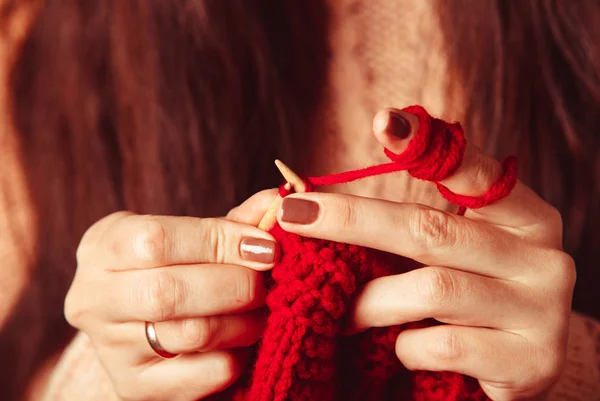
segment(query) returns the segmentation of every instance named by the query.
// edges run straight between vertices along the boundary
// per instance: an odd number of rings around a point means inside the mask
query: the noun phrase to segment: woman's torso
[[[330,41],[333,52],[329,68],[329,81],[324,106],[318,115],[315,131],[321,145],[312,150],[314,163],[306,169],[312,174],[323,174],[351,169],[386,161],[381,148],[371,134],[372,118],[378,109],[386,107],[401,107],[411,104],[422,104],[433,114],[452,120],[461,118],[463,110],[461,102],[449,103],[446,90],[448,76],[442,37],[438,24],[434,0],[329,0],[331,12],[331,34]],[[6,93],[11,56],[8,43],[0,43],[0,67],[0,147],[3,151],[0,173],[0,256],[4,262],[0,272],[0,324],[10,311],[28,280],[27,268],[35,236],[35,222],[23,177],[24,168],[19,159],[19,143],[10,122]],[[429,184],[410,180],[406,174],[400,174],[378,177],[332,190],[341,190],[365,196],[424,203],[444,209],[448,206]],[[11,44],[19,42],[17,34]],[[402,14],[402,22],[396,19]]]

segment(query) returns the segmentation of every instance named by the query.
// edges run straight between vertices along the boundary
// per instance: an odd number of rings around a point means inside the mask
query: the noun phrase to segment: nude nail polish
[[[286,197],[283,200],[281,207],[281,220],[286,223],[305,225],[311,224],[317,220],[320,210],[319,204],[313,201],[304,199]]]
[[[267,264],[273,263],[277,259],[278,253],[278,247],[276,243],[270,240],[266,239],[250,237],[242,238],[240,245],[240,253],[243,259],[256,262]]]

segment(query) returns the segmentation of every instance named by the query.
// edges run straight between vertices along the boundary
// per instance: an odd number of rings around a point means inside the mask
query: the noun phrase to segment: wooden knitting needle
[[[299,193],[306,192],[306,186],[303,180],[297,175],[287,166],[279,160],[275,160],[275,164],[284,178],[291,187],[292,190]]]
[[[275,160],[275,164],[286,181],[285,188],[290,191],[301,193],[306,191],[306,186],[302,179],[280,160]],[[273,227],[277,220],[277,212],[282,202],[282,197],[278,194],[270,206],[257,227],[267,231]]]

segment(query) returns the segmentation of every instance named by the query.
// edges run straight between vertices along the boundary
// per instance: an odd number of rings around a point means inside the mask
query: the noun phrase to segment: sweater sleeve
[[[79,333],[63,353],[52,374],[42,396],[36,397],[36,401],[120,401],[114,391],[110,380],[96,356],[95,352],[89,340],[85,334]],[[600,323],[590,318],[573,312],[571,316],[567,356],[565,368],[561,378],[551,390],[548,397],[548,401],[600,401]]]
[[[113,385],[96,355],[89,339],[84,333],[78,333],[71,343],[65,350],[55,367],[42,393],[36,396],[34,401],[121,401],[113,389]]]
[[[571,317],[566,362],[562,376],[549,393],[548,401],[600,401],[600,323],[586,316],[572,312]]]

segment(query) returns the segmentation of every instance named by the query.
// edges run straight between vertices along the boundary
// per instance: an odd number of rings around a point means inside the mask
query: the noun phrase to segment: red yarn
[[[490,204],[508,195],[514,187],[517,180],[516,169],[517,165],[515,157],[509,157],[503,162],[503,174],[492,187],[483,195],[475,197],[455,194],[439,182],[453,174],[459,167],[463,159],[466,146],[466,140],[461,125],[457,123],[448,123],[430,116],[422,106],[411,106],[402,110],[417,116],[419,120],[419,127],[405,151],[398,155],[385,148],[384,152],[393,162],[357,170],[317,177],[309,177],[306,181],[314,187],[345,183],[372,176],[405,170],[415,178],[433,182],[437,185],[438,190],[446,200],[461,207],[459,214],[463,214],[465,208],[476,209]],[[290,192],[281,189],[280,194],[284,195]]]
[[[448,372],[410,372],[403,367],[395,355],[395,341],[400,331],[440,324],[432,319],[393,327],[371,329],[356,336],[341,337],[340,331],[351,303],[361,286],[375,278],[399,273],[397,267],[398,256],[358,246],[304,237],[284,231],[278,224],[269,231],[280,243],[282,257],[271,273],[266,304],[269,312],[266,329],[254,360],[254,369],[233,387],[210,399],[226,401],[482,401],[488,399],[476,380],[460,374]],[[508,195],[516,183],[516,161],[513,157],[505,160],[503,176],[481,197],[469,197],[455,194],[439,183],[458,169],[463,158],[466,143],[460,124],[449,124],[431,117],[422,107],[412,106],[404,110],[419,116],[420,126],[405,152],[398,156],[385,149],[391,163],[354,171],[320,177],[311,177],[306,180],[308,188],[347,182],[374,175],[406,170],[415,178],[435,182],[444,197],[464,209],[482,207]],[[279,193],[285,197],[291,192],[282,186]]]

